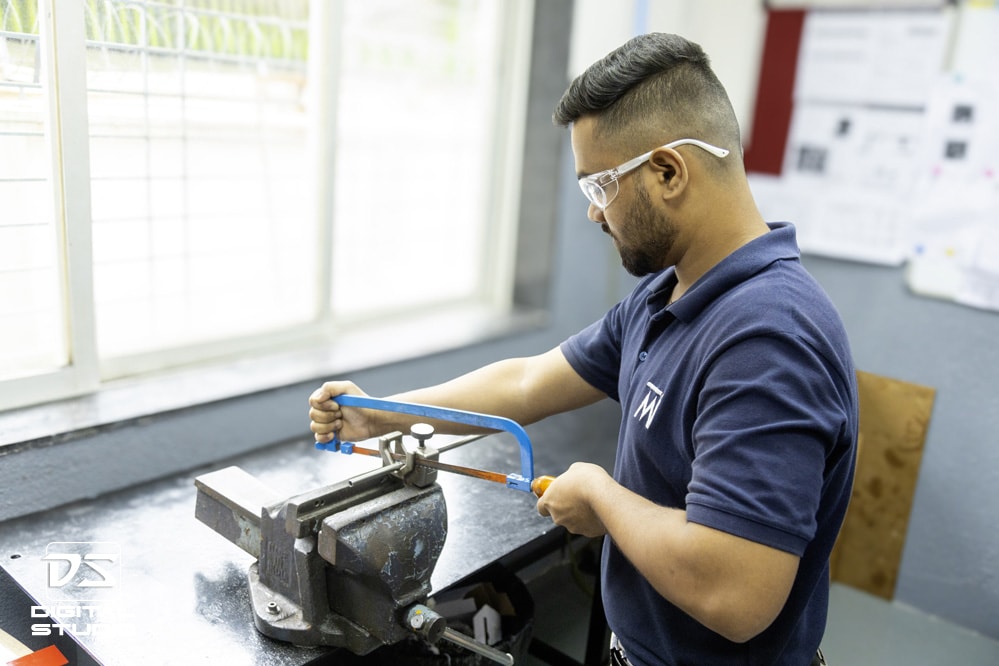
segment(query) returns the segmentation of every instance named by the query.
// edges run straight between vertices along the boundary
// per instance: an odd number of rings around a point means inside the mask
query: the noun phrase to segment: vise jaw
[[[196,517],[258,560],[249,567],[248,578],[256,628],[267,636],[299,645],[344,647],[359,656],[412,635],[406,618],[409,607],[425,602],[431,591],[430,578],[447,536],[447,512],[442,490],[435,482],[420,488],[390,474],[357,477],[285,499],[239,467],[230,467],[196,477]]]

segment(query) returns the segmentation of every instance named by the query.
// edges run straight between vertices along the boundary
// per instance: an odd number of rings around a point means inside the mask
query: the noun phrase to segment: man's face
[[[672,263],[669,258],[676,244],[678,233],[675,225],[662,209],[655,207],[643,183],[639,180],[633,197],[629,197],[627,210],[612,211],[616,200],[604,212],[605,217],[609,214],[615,217],[622,215],[624,222],[615,226],[619,229],[615,234],[606,222],[601,225],[604,231],[610,234],[620,255],[624,267],[630,274],[639,277],[662,270]]]
[[[677,227],[661,207],[656,206],[645,185],[649,167],[647,163],[619,179],[617,195],[604,210],[590,203],[587,217],[600,225],[603,231],[610,235],[618,251],[625,269],[633,275],[640,276],[660,271],[673,263],[671,258],[678,236]],[[614,167],[622,161],[621,156],[603,149],[601,142],[594,138],[593,133],[595,122],[592,117],[584,117],[572,125],[571,135],[578,176],[588,175]]]

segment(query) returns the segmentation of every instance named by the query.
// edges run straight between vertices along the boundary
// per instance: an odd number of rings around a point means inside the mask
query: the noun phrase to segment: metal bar
[[[441,453],[454,449],[482,438],[486,436],[485,434],[477,434],[475,435],[469,435],[440,446],[434,447]]]
[[[500,664],[508,666],[514,666],[515,660],[511,654],[502,652],[496,649],[483,644],[449,627],[443,629],[442,638],[467,649]]]
[[[396,471],[401,469],[405,466],[405,462],[397,462],[393,464],[381,467],[366,473],[353,477],[347,481],[348,486],[352,487],[367,480],[389,475]]]

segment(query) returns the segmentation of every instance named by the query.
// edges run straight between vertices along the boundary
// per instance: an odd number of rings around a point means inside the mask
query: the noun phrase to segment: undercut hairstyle
[[[673,140],[684,138],[699,139],[730,150],[741,164],[742,149],[738,121],[725,89],[711,68],[708,56],[699,45],[675,34],[650,33],[635,37],[594,64],[573,80],[555,108],[552,121],[565,128],[585,116],[596,116],[595,132],[597,136],[618,143],[624,152],[638,154]]]

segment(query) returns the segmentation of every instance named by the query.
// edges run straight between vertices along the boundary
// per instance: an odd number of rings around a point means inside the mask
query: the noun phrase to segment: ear
[[[689,171],[682,155],[674,149],[656,149],[649,159],[650,165],[656,178],[656,182],[664,199],[676,198],[685,188],[689,178]]]

